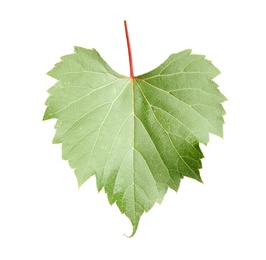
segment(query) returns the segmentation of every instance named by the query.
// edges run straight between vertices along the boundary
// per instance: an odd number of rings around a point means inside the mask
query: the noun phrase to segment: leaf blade
[[[208,142],[210,132],[222,137],[223,117],[225,112],[221,104],[227,99],[219,92],[217,84],[213,80],[220,72],[215,66],[202,55],[191,54],[191,49],[170,55],[161,65],[149,72],[132,79],[127,78],[111,69],[95,49],[90,50],[79,47],[74,47],[74,54],[64,56],[48,74],[59,81],[48,91],[50,95],[46,102],[46,109],[43,120],[57,118],[56,131],[53,143],[62,143],[62,159],[68,160],[70,167],[74,169],[79,187],[93,175],[96,176],[97,187],[99,191],[104,188],[110,204],[116,203],[119,208],[131,221],[133,227],[132,236],[136,233],[142,214],[150,210],[156,202],[161,203],[168,188],[178,190],[181,180],[184,176],[192,178],[202,182],[199,170],[202,166],[201,160],[203,156],[199,144]]]

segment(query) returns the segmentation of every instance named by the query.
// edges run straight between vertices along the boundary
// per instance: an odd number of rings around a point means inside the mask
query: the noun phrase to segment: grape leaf
[[[227,99],[220,93],[217,85],[212,79],[221,72],[209,61],[204,56],[191,54],[191,50],[187,50],[173,54],[157,68],[145,74],[132,78],[121,75],[112,70],[95,49],[87,49],[76,46],[74,54],[63,56],[60,61],[48,74],[59,81],[48,91],[50,95],[46,102],[47,107],[43,120],[57,118],[56,133],[52,143],[62,143],[62,156],[74,170],[79,187],[94,174],[96,178],[98,191],[104,188],[110,203],[116,203],[119,208],[130,220],[133,226],[132,237],[137,229],[141,215],[151,209],[155,202],[161,203],[169,187],[177,192],[181,179],[185,176],[201,181],[200,173],[202,154],[199,143],[207,144],[211,133],[222,137],[223,117],[225,113],[221,103]]]

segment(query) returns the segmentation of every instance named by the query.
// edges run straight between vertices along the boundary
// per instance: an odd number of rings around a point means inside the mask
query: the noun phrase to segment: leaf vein
[[[102,127],[106,121],[106,120],[108,117],[112,109],[115,102],[119,97],[122,93],[128,84],[129,83],[126,83],[122,90],[118,93],[117,97],[115,98],[111,104],[111,105],[102,123],[99,128],[97,134],[97,138],[96,136],[95,141],[93,147],[91,151],[91,154],[87,164],[82,174],[81,180],[83,183],[84,176],[87,169],[90,164],[90,163],[92,156],[93,153],[97,142],[98,140],[99,135],[102,128]]]
[[[57,113],[61,112],[67,108],[71,105],[81,100],[86,97],[90,96],[93,93],[112,84],[118,81],[118,78],[117,80],[110,82],[107,84],[99,87],[93,90],[87,94],[73,101],[72,101],[66,106],[58,110],[51,114],[51,116],[52,116]]]

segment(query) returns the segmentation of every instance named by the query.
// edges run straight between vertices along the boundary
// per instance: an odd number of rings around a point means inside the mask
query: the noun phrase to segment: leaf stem
[[[124,22],[126,36],[128,51],[129,62],[130,70],[130,78],[133,79],[134,79],[134,75],[133,64],[132,55],[130,42],[129,37],[127,25],[127,23],[125,19]]]

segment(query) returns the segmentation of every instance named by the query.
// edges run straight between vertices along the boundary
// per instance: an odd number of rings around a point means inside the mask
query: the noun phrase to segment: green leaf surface
[[[119,208],[130,220],[133,226],[132,236],[136,232],[141,215],[151,209],[155,202],[161,203],[169,187],[177,191],[181,180],[185,176],[201,181],[200,173],[202,154],[198,143],[207,144],[211,133],[222,137],[223,117],[225,113],[221,103],[227,99],[220,93],[217,85],[212,79],[221,72],[209,61],[204,56],[191,54],[191,50],[186,50],[172,55],[156,69],[132,79],[119,74],[112,70],[95,49],[90,50],[75,46],[75,53],[62,57],[60,62],[47,74],[58,80],[56,84],[48,91],[50,95],[46,102],[47,107],[43,120],[57,118],[56,133],[52,143],[62,143],[62,156],[74,170],[79,187],[92,176],[96,176],[98,190],[105,189],[110,203],[116,203]]]

